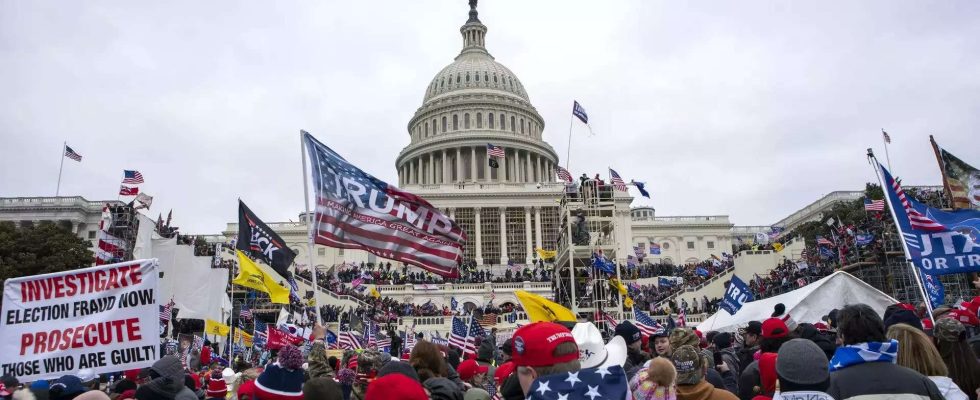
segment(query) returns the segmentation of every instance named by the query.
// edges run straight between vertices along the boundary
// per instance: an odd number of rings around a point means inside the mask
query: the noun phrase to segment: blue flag
[[[923,205],[905,194],[900,185],[884,167],[879,164],[885,185],[885,191],[912,262],[926,274],[933,275],[973,272],[980,272],[980,211],[965,209],[949,212]]]
[[[573,106],[573,115],[582,121],[583,123],[588,124],[588,116],[586,112],[582,106],[576,101],[574,101]]]
[[[593,267],[602,271],[609,274],[615,274],[615,264],[604,257],[604,256],[593,253],[592,264]]]
[[[737,313],[740,308],[746,303],[754,300],[754,297],[746,284],[736,276],[733,275],[728,288],[720,305],[721,308],[733,315]]]
[[[932,308],[936,308],[945,304],[945,298],[944,287],[939,278],[923,273],[920,274],[920,275],[924,284],[925,290],[929,298]]]
[[[674,286],[674,281],[669,278],[665,277],[659,277],[658,282],[658,286],[665,287],[670,287]]]
[[[641,182],[634,181],[631,183],[633,183],[642,196],[647,197],[645,198],[650,198],[650,197],[649,193],[645,190],[645,183]]]
[[[820,247],[819,250],[820,257],[824,259],[829,259],[833,257],[835,255],[833,250],[825,247]]]
[[[703,277],[706,277],[710,275],[708,270],[702,267],[697,267],[696,270],[696,274]]]
[[[861,246],[862,247],[867,245],[871,243],[874,239],[874,235],[869,233],[870,234],[859,234],[855,235],[855,242],[857,246]]]
[[[338,339],[338,337],[335,333],[328,329],[327,328],[325,338],[325,342],[328,346],[331,344],[337,343]]]

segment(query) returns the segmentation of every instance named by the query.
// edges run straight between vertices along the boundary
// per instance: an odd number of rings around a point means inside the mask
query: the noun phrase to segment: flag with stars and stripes
[[[315,219],[313,223],[313,240],[317,244],[333,247],[364,250],[377,256],[410,264],[444,277],[458,278],[466,234],[458,224],[427,201],[413,194],[401,190],[362,171],[304,131],[304,143],[311,159],[312,180],[316,202]]]
[[[82,160],[82,156],[76,152],[71,148],[65,144],[64,149],[65,151],[64,156],[69,158],[75,161],[79,162]]]
[[[489,143],[487,145],[487,153],[488,157],[505,158],[505,152],[503,148]]]
[[[933,232],[938,232],[945,231],[946,227],[914,208],[912,207],[911,202],[901,186],[898,180],[893,178],[882,165],[882,169],[886,175],[887,180],[886,184],[892,189],[897,196],[900,204],[904,209],[912,229]]]
[[[457,317],[453,317],[452,322],[452,328],[449,340],[449,344],[461,350],[464,357],[468,354],[475,353],[475,349],[474,336],[468,331],[466,322],[461,318]]]
[[[175,302],[171,299],[169,303],[165,305],[160,305],[160,320],[166,322],[170,321],[172,318],[172,312]]]
[[[663,334],[666,329],[649,315],[637,307],[634,306],[633,310],[637,328],[645,335],[650,336],[658,333]]]
[[[556,173],[558,177],[564,181],[569,183],[573,182],[573,178],[569,171],[559,166],[556,166]]]
[[[338,341],[340,348],[345,349],[349,349],[355,350],[363,348],[361,341],[357,332],[348,330],[340,332]]]
[[[866,197],[864,199],[864,211],[884,211],[884,200],[872,200]]]
[[[247,319],[249,320],[252,319],[252,312],[247,305],[248,304],[242,304],[241,308],[240,309],[240,318]]]
[[[622,366],[609,366],[583,369],[573,372],[566,372],[538,377],[531,384],[527,399],[532,400],[613,399],[625,399],[629,396],[627,376]]]
[[[142,175],[139,171],[133,170],[124,170],[124,178],[122,179],[122,183],[131,185],[136,184],[141,184],[145,182]]]
[[[623,191],[627,191],[627,188],[625,182],[617,172],[610,168],[609,169],[610,177],[610,181],[616,190]]]

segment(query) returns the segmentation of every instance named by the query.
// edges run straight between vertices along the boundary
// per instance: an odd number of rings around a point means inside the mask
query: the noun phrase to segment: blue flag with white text
[[[721,308],[733,315],[746,303],[754,300],[754,297],[746,284],[739,278],[733,275],[728,288],[720,305]]]
[[[939,278],[934,276],[922,273],[920,275],[924,284],[925,290],[929,298],[932,308],[937,308],[945,303],[945,298],[944,287]]]

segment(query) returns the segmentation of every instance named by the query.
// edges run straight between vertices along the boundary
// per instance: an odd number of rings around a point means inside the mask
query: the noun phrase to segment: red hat
[[[498,385],[503,385],[504,381],[511,375],[516,368],[516,365],[511,361],[502,364],[496,368],[494,376],[495,383]]]
[[[821,322],[818,322],[814,324],[814,327],[820,331],[821,332],[826,332],[830,329],[829,328],[825,323]]]
[[[762,323],[762,337],[767,339],[780,338],[787,336],[789,334],[789,330],[785,322],[779,318],[769,318]]]
[[[135,399],[136,390],[131,389],[123,392],[118,396],[118,399],[120,400]]]
[[[124,375],[125,379],[135,382],[139,381],[138,380],[138,377],[140,373],[140,369],[132,369],[130,370],[126,370],[123,375]]]
[[[924,318],[920,320],[924,330],[930,330],[934,328],[933,321],[929,318]]]
[[[257,389],[255,384],[255,380],[247,380],[238,387],[237,395],[239,400],[248,399],[255,399],[256,397]]]
[[[577,350],[558,357],[552,355],[557,346],[566,343],[576,344],[572,333],[564,326],[551,322],[540,321],[522,327],[516,330],[513,336],[513,360],[516,366],[544,367],[571,361],[578,359],[579,354]]]
[[[365,400],[385,400],[389,399],[410,400],[428,400],[428,396],[419,382],[402,374],[395,373],[386,375],[371,382],[368,388],[365,396]]]
[[[469,359],[460,363],[457,368],[457,372],[459,375],[461,380],[466,381],[470,380],[475,376],[482,373],[487,373],[489,369],[488,367],[479,365],[474,359]]]
[[[758,363],[760,378],[762,396],[772,396],[776,389],[777,380],[778,378],[776,369],[777,353],[762,353],[759,359]]]
[[[205,398],[224,398],[227,393],[227,385],[222,376],[220,372],[215,372],[209,377],[207,387],[205,394]]]
[[[970,326],[980,326],[980,319],[974,314],[967,310],[959,309],[953,309],[943,316],[943,317],[955,319],[965,325]]]

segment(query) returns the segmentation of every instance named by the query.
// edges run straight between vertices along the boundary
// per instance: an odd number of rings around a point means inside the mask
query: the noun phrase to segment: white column
[[[433,152],[429,152],[429,163],[428,178],[430,179],[429,184],[433,184],[437,183],[436,178],[437,176],[435,166],[434,150]]]
[[[535,181],[538,182],[543,182],[544,180],[544,176],[542,168],[542,160],[540,154],[539,154],[535,156],[536,164],[536,174]]]
[[[532,163],[531,162],[531,156],[530,152],[526,152],[525,165],[525,182],[533,182],[534,180]]]
[[[455,164],[456,172],[455,171],[456,177],[456,182],[460,182],[464,181],[463,171],[462,164],[462,148],[456,148]]]
[[[416,179],[417,180],[416,184],[423,184],[423,179],[424,177],[422,167],[422,157],[420,156],[416,159],[417,163],[416,174],[417,174]]]
[[[542,245],[542,239],[541,216],[541,207],[535,207],[535,233],[536,239],[535,237],[536,247],[538,248],[545,249]]]
[[[502,183],[507,182],[507,170],[506,172],[507,164],[507,150],[504,148],[505,156],[500,158],[499,168],[498,169],[498,182]]]
[[[448,209],[449,213],[449,217],[454,221],[455,221],[455,208],[450,208]]]
[[[448,149],[443,149],[441,162],[442,164],[442,177],[439,183],[445,184],[449,182],[450,178],[448,156]]]
[[[406,180],[406,184],[414,184],[413,175],[413,164],[410,160],[406,162],[407,174]]]
[[[483,265],[482,249],[481,224],[481,207],[474,207],[474,211],[475,241],[475,249],[476,261],[478,265]]]
[[[531,264],[533,257],[531,226],[531,212],[530,214],[531,207],[527,206],[525,208],[525,230],[526,264]]]
[[[507,240],[506,234],[507,230],[506,219],[506,207],[499,207],[500,219],[500,249],[501,247],[500,256],[500,265],[507,265],[509,260],[507,252]]]
[[[476,159],[476,146],[470,147],[471,151],[471,161],[470,159],[471,167],[471,175],[470,177],[471,181],[476,182],[478,181],[478,175]]]

